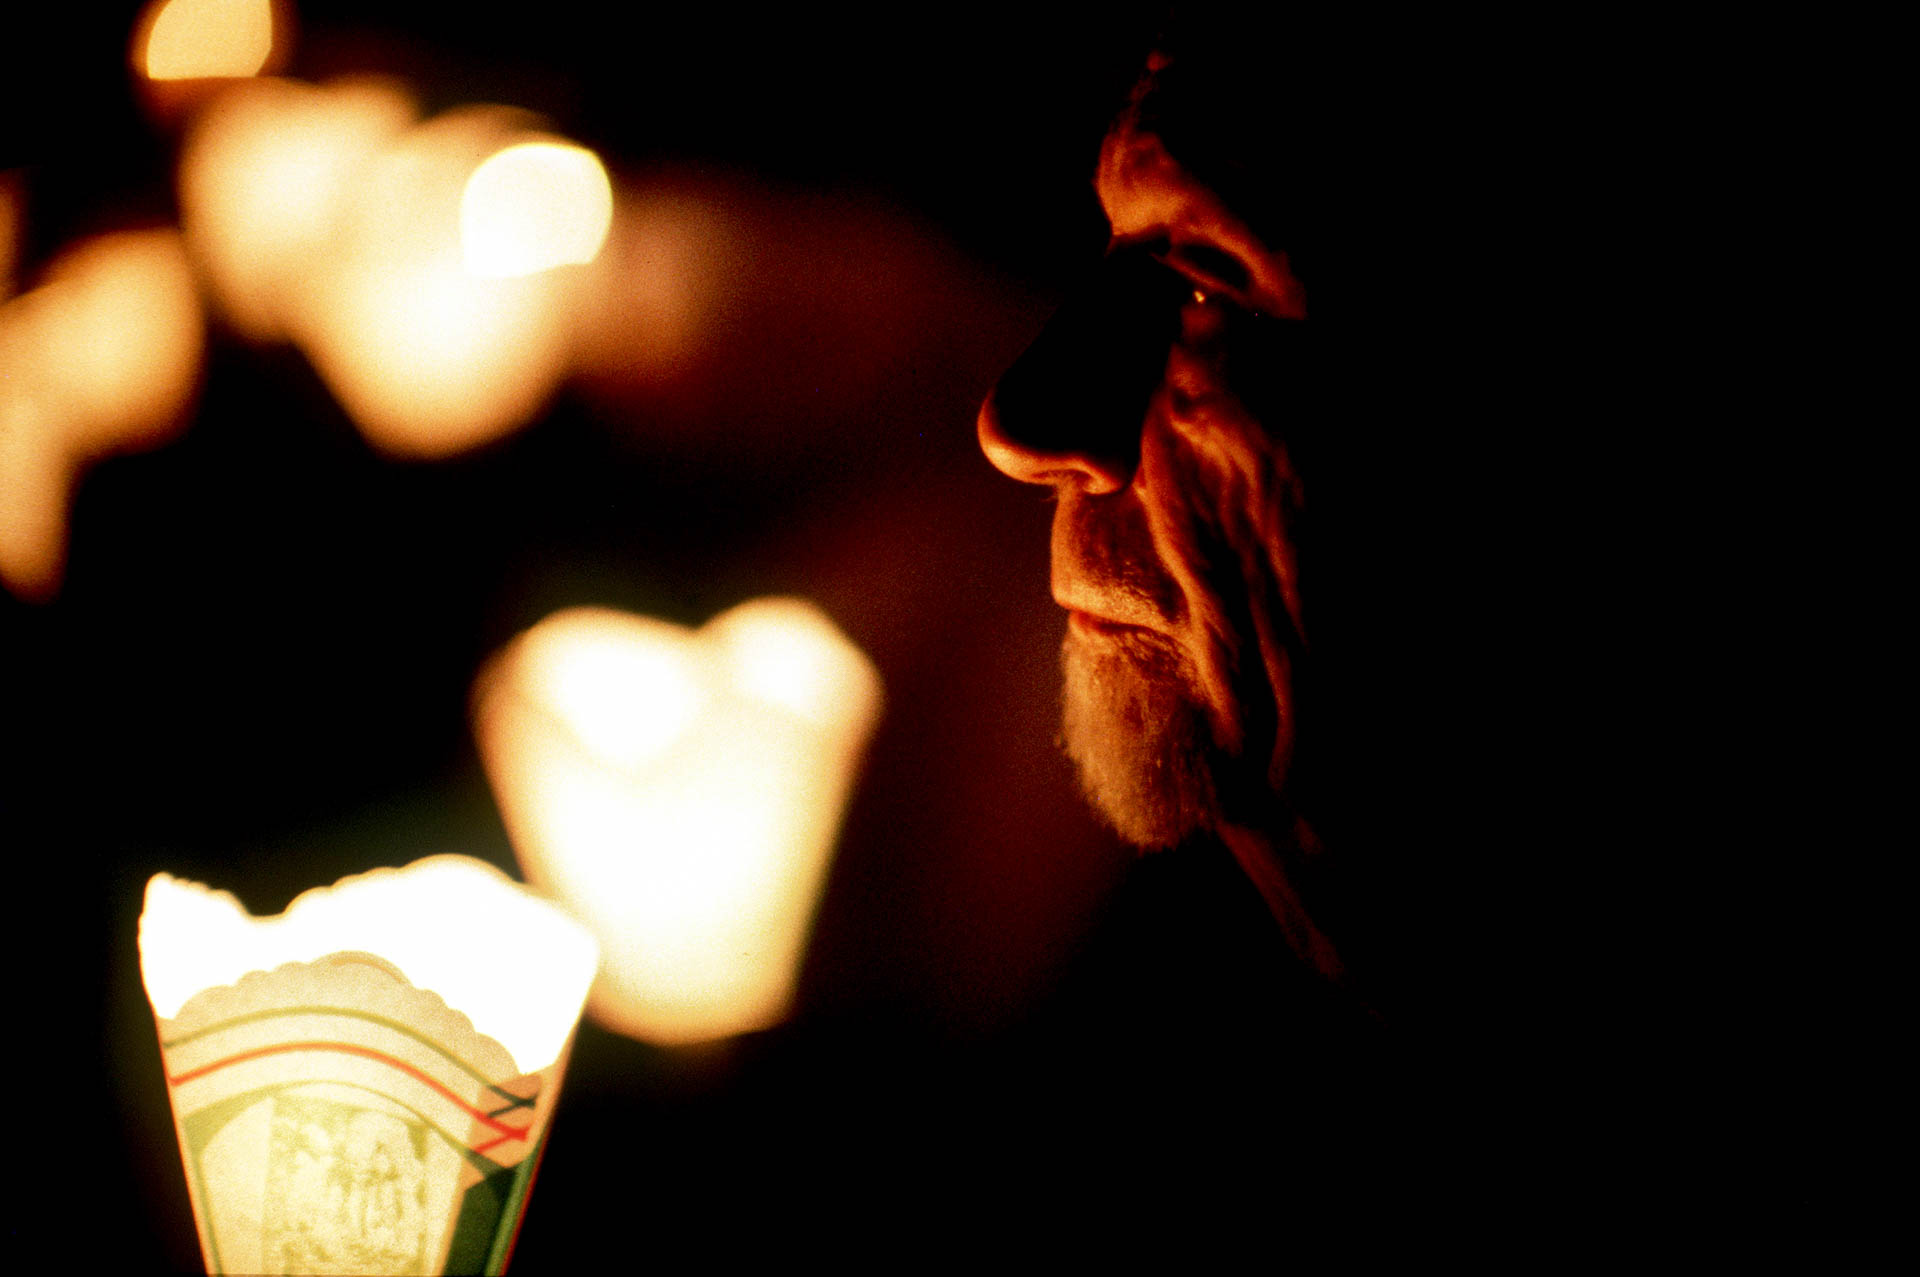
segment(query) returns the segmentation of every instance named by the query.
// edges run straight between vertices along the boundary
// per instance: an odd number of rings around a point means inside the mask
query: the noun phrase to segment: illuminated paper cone
[[[668,1044],[706,1040],[768,1026],[786,1014],[847,797],[880,706],[880,680],[870,663],[815,607],[794,599],[764,599],[745,603],[697,630],[598,608],[562,611],[521,636],[495,659],[475,690],[476,732],[492,784],[525,872],[575,910],[601,941],[602,965],[589,1008],[596,1019],[627,1035]]]
[[[148,883],[140,934],[143,976],[157,1021],[165,1072],[202,1249],[209,1273],[499,1273],[505,1268],[546,1137],[573,1032],[597,960],[593,940],[578,924],[487,865],[463,857],[436,856],[403,869],[378,871],[304,893],[278,918],[252,919],[231,895],[159,874]]]

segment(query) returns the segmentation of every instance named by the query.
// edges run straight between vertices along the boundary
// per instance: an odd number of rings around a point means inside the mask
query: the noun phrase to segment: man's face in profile
[[[1208,137],[1205,102],[1189,105],[1187,66],[1156,56],[1148,79],[1102,145],[1095,184],[1113,234],[1097,285],[1068,305],[1000,384],[980,415],[979,432],[987,457],[1010,477],[1051,487],[1058,499],[1052,530],[1052,592],[1070,616],[1064,648],[1065,738],[1090,799],[1123,836],[1142,847],[1166,846],[1228,820],[1270,818],[1286,780],[1297,739],[1296,681],[1304,650],[1299,568],[1303,490],[1288,441],[1298,415],[1307,297],[1286,250],[1269,236],[1276,209],[1249,206],[1273,186],[1202,179],[1222,171],[1219,152],[1197,155],[1181,138]],[[1264,164],[1267,156],[1229,157],[1230,162]]]

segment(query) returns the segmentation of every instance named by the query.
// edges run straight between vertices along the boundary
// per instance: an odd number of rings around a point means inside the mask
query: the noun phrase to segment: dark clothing
[[[741,1255],[815,1254],[909,1265],[955,1253],[1138,1261],[1160,1251],[1186,1262],[1245,1262],[1244,1246],[1282,1233],[1334,1239],[1348,1256],[1401,1240],[1424,1138],[1407,1118],[1418,1109],[1394,1061],[1393,1034],[1293,959],[1258,896],[1223,851],[1208,849],[1153,857],[1137,865],[1054,996],[1019,1027],[983,1042],[959,1043],[876,1021],[798,1024],[742,1040],[727,1063],[701,1067],[586,1028],[515,1268],[556,1272],[597,1255],[608,1220],[643,1203],[662,1240],[716,1234]],[[762,1219],[748,1231],[738,1212]]]

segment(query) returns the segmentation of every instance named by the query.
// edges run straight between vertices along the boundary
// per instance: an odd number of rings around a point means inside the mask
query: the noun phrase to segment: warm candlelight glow
[[[751,268],[722,208],[693,194],[664,189],[638,191],[622,186],[617,193],[606,244],[590,267],[575,353],[576,367],[594,387],[617,394],[669,378],[697,353],[703,333],[717,325],[716,309],[733,279]]]
[[[198,376],[203,344],[203,321],[186,256],[177,232],[158,230],[109,234],[86,242],[55,261],[38,293],[45,303],[38,375],[59,399],[65,433],[79,454],[96,457],[120,448],[149,447],[172,435],[181,424],[180,413]]]
[[[530,420],[557,386],[567,367],[576,303],[575,279],[553,271],[515,278],[479,278],[465,267],[461,246],[460,211],[469,176],[505,137],[524,130],[524,116],[501,108],[468,108],[445,114],[409,132],[357,172],[342,220],[323,260],[316,263],[312,290],[297,340],[373,445],[392,456],[444,457],[494,440]]]
[[[0,496],[0,582],[25,598],[46,599],[56,589],[64,570],[67,513],[73,485],[86,464],[110,453],[156,447],[182,430],[200,371],[204,342],[202,317],[186,255],[176,232],[161,230],[111,233],[84,242],[56,259],[40,286],[0,306]]]
[[[178,178],[183,225],[194,259],[222,316],[243,336],[298,344],[375,448],[398,458],[442,458],[485,444],[531,421],[570,370],[578,348],[617,344],[625,360],[682,346],[688,317],[686,258],[671,226],[646,230],[650,246],[633,262],[631,228],[618,264],[601,260],[615,212],[607,170],[592,152],[534,129],[532,116],[505,107],[462,107],[415,127],[412,100],[393,82],[363,77],[318,85],[265,77],[227,89],[200,112],[183,145]]]
[[[157,81],[213,77],[243,77],[257,74],[266,63],[275,42],[272,0],[165,0],[152,15],[143,63],[146,74]]]
[[[414,107],[403,89],[386,80],[352,79],[319,86],[270,77],[236,87],[213,102],[197,120],[182,150],[179,174],[180,207],[186,240],[227,320],[244,335],[260,341],[283,338],[295,327],[314,262],[326,253],[349,202],[348,193],[359,170],[415,120]]]
[[[159,874],[148,883],[140,933],[143,980],[157,1017],[172,1020],[196,992],[237,982],[248,973],[349,951],[374,953],[397,967],[415,987],[432,990],[508,1050],[520,1071],[534,1071],[555,1062],[573,1028],[596,959],[593,940],[572,919],[481,861],[443,854],[416,862],[403,870],[382,870],[302,893],[282,914],[255,918],[230,894]]]
[[[659,755],[690,726],[706,700],[705,674],[698,649],[685,641],[685,631],[668,623],[609,611],[594,615],[591,623],[539,626],[525,637],[526,659],[534,695],[571,726],[591,752],[623,768],[637,767]],[[577,623],[588,619],[576,613]]]
[[[12,296],[23,220],[23,186],[17,173],[0,173],[0,303]]]
[[[741,690],[769,704],[780,706],[825,728],[846,719],[849,713],[864,721],[864,705],[872,693],[870,670],[845,660],[845,641],[820,611],[792,600],[766,599],[744,604],[716,619],[709,628]]]
[[[300,895],[278,918],[252,918],[231,895],[159,874],[148,883],[139,936],[142,975],[159,1029],[162,1060],[203,1253],[210,1272],[503,1272],[557,1099],[568,1046],[596,965],[594,941],[578,923],[483,862],[438,855],[399,870],[380,870]]]
[[[464,259],[472,273],[493,278],[526,275],[561,265],[587,263],[597,256],[606,238],[612,215],[612,190],[604,168],[592,151],[562,142],[542,140],[520,142],[489,157],[469,178],[462,197],[461,230]]]
[[[602,965],[589,1008],[596,1017],[622,1033],[664,1043],[700,1041],[767,1026],[786,1013],[843,810],[879,708],[879,681],[869,662],[811,605],[795,600],[761,600],[738,607],[697,631],[602,609],[558,613],[521,637],[495,660],[476,691],[476,732],[504,815],[529,879],[548,886],[592,927],[602,944]]]
[[[12,370],[18,361],[11,357],[7,329],[10,316],[0,308],[0,583],[17,596],[40,603],[49,600],[57,590],[65,567],[68,515],[75,469],[58,434],[48,428],[30,398],[12,392]]]

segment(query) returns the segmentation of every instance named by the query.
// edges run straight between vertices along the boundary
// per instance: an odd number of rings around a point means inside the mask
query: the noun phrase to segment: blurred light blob
[[[605,242],[612,215],[612,189],[603,165],[593,151],[555,139],[519,142],[493,154],[472,173],[462,194],[461,237],[464,260],[471,273],[487,277],[519,277],[562,265],[591,263]]]
[[[549,271],[510,279],[477,277],[464,264],[460,231],[461,207],[469,179],[481,162],[527,128],[525,114],[494,106],[453,110],[413,129],[359,169],[329,248],[316,263],[296,338],[371,443],[390,457],[442,458],[489,442],[526,423],[537,413],[567,370],[580,279],[570,273]]]
[[[31,406],[7,384],[13,376],[6,332],[0,331],[0,583],[19,598],[44,603],[57,591],[64,570],[68,515],[75,470],[56,436],[46,430]],[[10,317],[0,309],[0,330]]]
[[[417,118],[412,101],[396,83],[376,78],[349,79],[317,87],[289,79],[267,78],[235,85],[205,108],[188,135],[181,153],[178,182],[182,222],[189,248],[221,312],[240,334],[259,341],[282,339],[295,327],[305,284],[343,217],[355,174]]]
[[[621,284],[602,269],[553,269],[594,260],[606,239],[614,208],[611,181],[595,154],[535,129],[531,115],[500,106],[466,106],[416,126],[413,102],[398,85],[369,77],[318,85],[268,78],[230,87],[201,112],[183,146],[178,179],[183,222],[191,250],[219,310],[238,332],[254,341],[289,340],[300,346],[373,446],[393,458],[439,459],[491,442],[533,419],[571,367],[577,338],[604,292]]]
[[[603,956],[589,1011],[614,1031],[666,1045],[698,1042],[769,1026],[786,1015],[848,796],[880,709],[881,687],[874,667],[815,606],[792,598],[743,603],[697,631],[602,608],[563,610],[526,632],[495,658],[475,688],[475,730],[494,790],[527,877],[551,890],[594,930]]]
[[[64,572],[68,514],[74,485],[86,464],[112,453],[153,448],[183,430],[203,360],[204,325],[185,249],[176,231],[161,229],[103,235],[84,242],[55,260],[42,284],[0,307],[0,580],[22,598],[47,599],[54,593]]]
[[[149,7],[142,68],[150,79],[173,80],[219,77],[247,77],[261,72],[273,50],[275,29],[272,0],[168,0]]]
[[[590,753],[622,769],[638,768],[659,755],[691,726],[707,700],[699,649],[685,640],[685,631],[668,623],[636,617],[625,623],[542,626],[528,636],[530,667],[539,683],[538,694],[557,716],[570,725]]]
[[[56,259],[38,293],[46,304],[39,370],[44,384],[60,396],[66,434],[78,454],[92,458],[125,448],[150,448],[172,436],[183,423],[181,414],[198,376],[204,341],[202,313],[184,247],[178,232],[166,228],[98,236]]]
[[[668,191],[633,192],[624,186],[616,194],[606,246],[587,270],[589,277],[575,347],[575,368],[603,391],[617,395],[637,387],[652,387],[687,364],[703,327],[712,328],[713,307],[749,268],[719,204]]]

